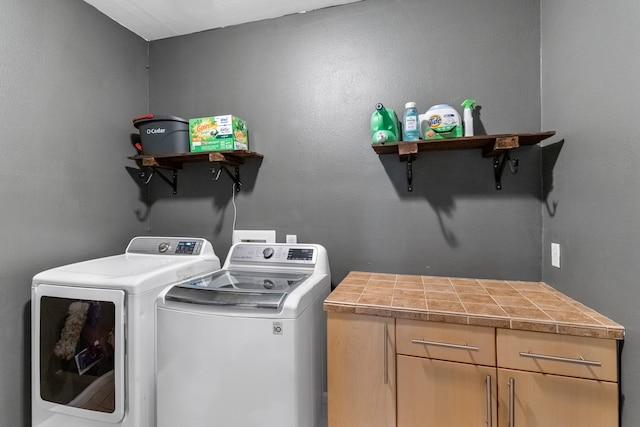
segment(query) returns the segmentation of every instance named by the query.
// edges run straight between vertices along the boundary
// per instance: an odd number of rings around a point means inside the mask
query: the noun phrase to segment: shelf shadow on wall
[[[511,157],[520,160],[516,174],[520,177],[514,179],[507,166],[502,176],[502,189],[497,191],[492,158],[485,158],[476,150],[435,151],[419,154],[412,162],[412,191],[408,191],[407,164],[396,155],[383,155],[379,156],[381,162],[398,195],[402,199],[424,198],[429,204],[436,215],[443,237],[452,248],[459,247],[460,242],[453,230],[447,226],[447,220],[452,219],[456,208],[456,199],[463,196],[474,198],[492,198],[521,197],[527,194],[547,204],[550,214],[557,207],[557,203],[553,203],[553,210],[547,203],[549,193],[553,187],[553,172],[563,141],[542,147],[537,145],[520,147],[512,152]]]
[[[564,138],[558,142],[546,145],[540,149],[541,151],[541,164],[542,186],[542,200],[545,204],[548,213],[552,218],[557,213],[558,201],[549,202],[549,196],[553,189],[554,180],[554,176],[553,172],[565,141]]]
[[[145,210],[137,210],[135,214],[138,221],[143,222],[147,220],[154,204],[160,199],[177,198],[203,198],[212,197],[214,205],[217,209],[224,209],[231,201],[234,188],[240,188],[240,192],[252,192],[255,185],[262,158],[248,158],[239,167],[239,180],[241,184],[234,187],[235,166],[223,165],[217,162],[187,163],[177,170],[176,181],[176,194],[173,194],[173,187],[157,174],[161,174],[170,182],[173,178],[173,169],[158,168],[151,177],[151,169],[141,165],[141,161],[136,161],[137,167],[124,167],[139,189],[139,201],[143,203]]]
[[[455,197],[466,194],[471,195],[479,195],[495,190],[489,181],[491,171],[489,160],[476,157],[477,153],[458,151],[454,152],[431,152],[424,155],[418,155],[412,162],[411,171],[412,191],[408,191],[408,174],[406,161],[401,161],[397,155],[388,155],[380,156],[380,160],[399,197],[404,200],[413,199],[423,199],[428,202],[436,216],[443,237],[449,246],[453,248],[459,247],[460,243],[458,238],[452,229],[448,227],[447,221],[453,218],[456,207]],[[473,178],[487,173],[487,180]]]

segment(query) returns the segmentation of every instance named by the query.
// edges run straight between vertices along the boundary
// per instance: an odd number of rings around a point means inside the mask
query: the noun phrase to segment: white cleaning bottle
[[[476,101],[472,99],[467,99],[460,105],[464,107],[463,115],[464,131],[464,137],[474,136],[473,119],[472,112],[476,105]]]

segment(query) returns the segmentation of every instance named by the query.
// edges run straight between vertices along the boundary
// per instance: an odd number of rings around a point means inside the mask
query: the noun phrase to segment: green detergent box
[[[224,151],[233,150],[248,150],[248,135],[246,122],[242,119],[232,115],[222,115],[209,117],[189,119],[189,128],[190,152]]]
[[[463,128],[460,116],[456,110],[447,104],[433,105],[424,115],[419,115],[419,120],[421,128],[421,137],[426,140],[435,139],[439,139],[458,138],[463,136]]]

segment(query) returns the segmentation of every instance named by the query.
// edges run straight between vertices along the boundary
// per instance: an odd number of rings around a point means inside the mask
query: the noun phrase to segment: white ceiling
[[[148,41],[177,36],[218,28],[283,16],[296,13],[301,13],[322,8],[356,2],[362,0],[83,0],[122,25]]]

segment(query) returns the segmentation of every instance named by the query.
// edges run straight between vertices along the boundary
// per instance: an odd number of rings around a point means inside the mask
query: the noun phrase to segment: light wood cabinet
[[[328,383],[328,427],[394,427],[396,423],[396,377],[395,354],[395,320],[391,318],[332,312],[327,315]]]
[[[617,340],[574,336],[469,325],[464,325],[328,312],[328,409],[329,427],[433,427],[447,426],[484,427],[619,427],[618,344]]]

